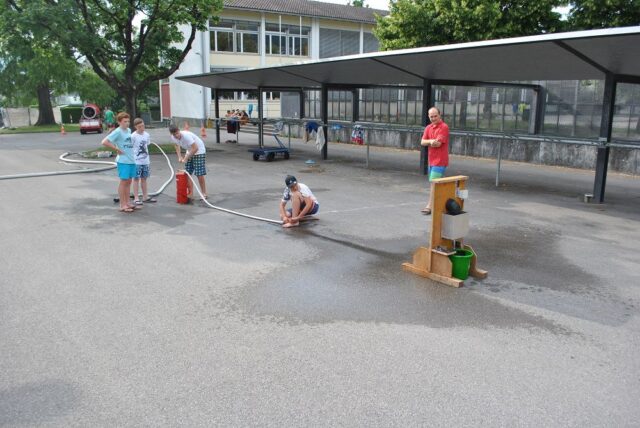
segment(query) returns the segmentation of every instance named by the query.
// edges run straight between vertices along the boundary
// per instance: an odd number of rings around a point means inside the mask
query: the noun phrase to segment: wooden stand
[[[468,176],[454,176],[433,180],[431,189],[432,215],[430,247],[420,247],[413,253],[413,263],[403,263],[403,269],[421,276],[455,287],[463,286],[463,280],[452,277],[452,263],[449,257],[450,253],[441,249],[454,249],[454,241],[441,237],[442,225],[442,216],[446,211],[446,201],[453,197],[464,209],[464,200],[457,196],[457,190],[464,190]],[[469,275],[478,278],[486,278],[488,272],[477,268],[476,264],[477,258],[472,248],[468,245],[464,245],[461,239],[456,241],[460,244],[460,248],[471,250],[474,254],[471,261]]]

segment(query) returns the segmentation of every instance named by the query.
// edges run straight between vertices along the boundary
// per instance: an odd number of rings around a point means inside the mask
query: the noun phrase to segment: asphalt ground
[[[372,148],[368,169],[363,147],[330,143],[328,161],[322,161],[313,144],[294,140],[291,160],[252,161],[248,149],[257,137],[241,134],[240,144],[215,144],[209,129],[207,181],[211,204],[254,215],[275,218],[286,175],[291,173],[313,190],[320,203],[320,220],[291,229],[215,211],[199,203],[176,205],[174,183],[153,203],[132,214],[119,213],[113,201],[117,184],[116,171],[0,181],[0,426],[410,426],[637,427],[640,416],[640,178],[610,173],[605,205],[585,204],[580,197],[592,189],[594,172],[503,162],[500,187],[495,187],[495,161],[452,156],[448,175],[468,174],[470,231],[466,241],[478,251],[478,265],[490,273],[485,280],[469,280],[458,290],[402,271],[401,266],[428,238],[430,218],[419,213],[427,198],[426,178],[418,173],[418,152]],[[0,137],[0,175],[80,168],[57,161],[60,154],[98,148],[101,135],[31,134]],[[162,155],[153,155],[149,188],[157,189],[170,174]],[[150,130],[156,142],[169,143],[167,129]],[[318,165],[308,168],[305,160],[314,159]]]

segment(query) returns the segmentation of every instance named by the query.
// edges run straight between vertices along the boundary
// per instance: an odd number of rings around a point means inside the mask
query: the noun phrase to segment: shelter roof
[[[409,86],[421,87],[424,79],[478,82],[505,82],[541,80],[566,80],[603,79],[607,73],[629,76],[640,81],[640,26],[552,34],[390,51],[331,58],[258,68],[178,77],[182,80],[214,89],[254,89],[259,87],[278,88],[319,88],[322,84],[363,86],[376,85]]]
[[[234,9],[297,15],[332,19],[345,21],[349,21],[376,24],[375,15],[386,16],[389,12],[385,10],[381,10],[364,7],[357,7],[323,2],[319,1],[301,0],[224,0],[224,9]]]

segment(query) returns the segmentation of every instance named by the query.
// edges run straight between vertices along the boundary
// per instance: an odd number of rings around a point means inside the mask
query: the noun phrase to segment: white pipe
[[[97,168],[66,171],[57,171],[34,173],[29,173],[9,175],[0,176],[0,180],[37,177],[47,176],[62,175],[96,172],[106,171],[117,167],[116,162],[106,161],[85,161],[66,159],[66,157],[72,153],[66,152],[59,157],[61,161],[69,163],[103,164],[108,166]]]
[[[155,192],[150,194],[150,196],[156,196],[162,193],[167,186],[171,183],[175,174],[174,170],[171,164],[170,160],[166,154],[159,145],[154,142],[150,142],[153,144],[158,148],[165,158],[168,166],[171,171],[171,175],[165,183],[161,186],[159,190]]]
[[[207,205],[211,208],[232,214],[256,220],[267,222],[274,224],[282,225],[284,223],[279,220],[275,220],[246,214],[234,211],[220,207],[215,206],[209,203],[201,192],[196,182],[190,174],[184,171],[192,183],[194,188],[200,196],[201,200]]]
[[[30,173],[10,175],[0,176],[0,180],[24,178],[47,176],[72,174],[94,172],[98,172],[112,169],[117,167],[117,163],[110,161],[80,160],[67,159],[66,157],[72,153],[66,152],[59,157],[61,161],[69,163],[96,164],[105,164],[109,166],[99,168],[68,171],[58,171],[35,173]],[[215,206],[209,203],[201,192],[192,176],[184,171],[192,182],[196,190],[205,204],[214,209],[251,219],[268,222],[274,224],[284,224],[279,220],[275,220],[246,214]],[[175,173],[169,158],[159,145],[154,142],[151,142],[158,148],[165,158],[171,171],[171,175],[168,180],[164,183],[158,191],[149,195],[155,196],[160,195],[173,179]]]

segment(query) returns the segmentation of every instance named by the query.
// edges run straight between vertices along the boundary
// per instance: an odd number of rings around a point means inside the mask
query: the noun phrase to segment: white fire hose
[[[116,162],[108,161],[84,160],[79,160],[67,159],[67,157],[73,153],[66,152],[59,156],[59,160],[67,163],[88,164],[92,164],[107,165],[97,168],[61,171],[54,171],[46,172],[17,174],[0,176],[0,180],[18,179],[25,178],[63,175],[84,173],[99,172],[109,170],[117,167]],[[275,220],[251,215],[216,206],[208,202],[198,187],[197,184],[191,175],[185,172],[193,184],[201,199],[208,207],[231,214],[247,218],[281,225],[283,222],[279,220]],[[158,191],[149,194],[151,196],[156,196],[162,193],[165,189],[173,180],[175,173],[169,158],[159,145],[154,142],[150,142],[158,148],[165,158],[168,166],[171,171],[171,175]]]

